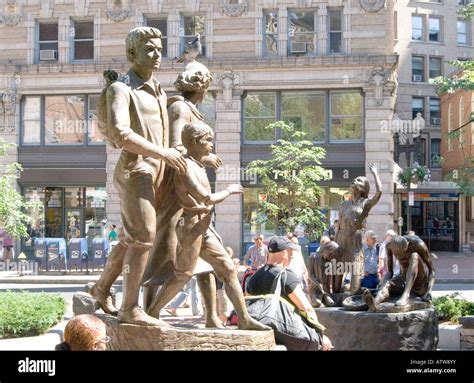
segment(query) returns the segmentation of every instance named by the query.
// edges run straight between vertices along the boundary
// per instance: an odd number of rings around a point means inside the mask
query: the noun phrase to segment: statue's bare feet
[[[376,312],[377,310],[375,303],[375,300],[371,293],[368,289],[365,289],[363,292],[363,298],[364,302],[368,305],[368,311],[372,312]]]
[[[323,299],[324,304],[328,307],[332,307],[335,306],[335,302],[334,301],[329,295],[325,295],[325,297]]]
[[[408,297],[406,297],[402,296],[401,298],[396,301],[395,305],[398,306],[404,306],[408,304]]]
[[[208,328],[225,328],[225,326],[223,324],[223,323],[219,317],[215,316],[208,316],[210,317],[206,318],[206,323],[205,327]]]
[[[271,330],[271,328],[257,321],[249,316],[247,319],[244,319],[239,317],[238,320],[238,328],[242,330],[251,330],[266,331]]]
[[[113,305],[113,301],[110,292],[103,291],[95,283],[89,291],[89,294],[96,299],[103,311],[108,314],[115,316],[118,314],[118,309]]]
[[[163,328],[169,328],[173,327],[160,319],[155,318],[146,314],[142,308],[136,306],[131,309],[126,311],[119,310],[117,317],[119,322],[124,323],[133,324],[143,326],[157,326]]]

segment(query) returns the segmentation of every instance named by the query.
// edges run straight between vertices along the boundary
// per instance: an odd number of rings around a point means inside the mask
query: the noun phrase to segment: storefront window
[[[100,95],[89,95],[88,98],[88,140],[89,144],[102,144],[106,142],[98,127],[97,112],[97,102]]]
[[[41,119],[40,118],[40,97],[32,97],[28,96],[30,97],[25,97],[23,104],[23,113],[22,118],[23,122],[22,137],[22,142],[25,144],[40,144],[41,131],[40,126]]]
[[[253,93],[246,96],[245,101],[244,113],[245,117],[245,141],[255,141],[272,142],[276,140],[275,130],[264,129],[265,127],[276,120],[276,93]]]
[[[257,212],[258,203],[267,197],[262,188],[244,188],[244,202],[243,225],[243,238],[244,242],[252,242],[254,236],[258,233],[264,234],[267,239],[277,234],[277,230],[275,222],[271,222],[261,223],[257,222],[258,215]]]
[[[34,238],[43,238],[45,235],[45,219],[44,221],[45,213],[44,205],[45,203],[45,192],[44,188],[37,188],[34,187],[30,188],[25,188],[24,193],[25,200],[28,202],[33,202],[37,205],[35,208],[31,208],[27,210],[27,215],[31,218],[31,222],[27,225],[27,229],[29,237],[25,241],[25,246],[32,246]]]
[[[83,189],[81,188],[65,188],[65,203],[66,207],[78,207],[83,205]]]
[[[107,195],[106,188],[102,187],[88,187],[86,190],[86,206],[84,214],[85,214],[85,233],[87,237],[104,237],[104,223],[106,219],[106,203]]]

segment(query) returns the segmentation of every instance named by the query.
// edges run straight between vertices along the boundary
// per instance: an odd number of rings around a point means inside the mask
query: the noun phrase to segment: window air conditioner
[[[307,53],[307,47],[305,42],[292,42],[291,47],[291,51],[292,53],[303,54]]]
[[[413,75],[412,78],[413,82],[422,82],[422,75]]]
[[[57,61],[58,59],[58,51],[56,50],[40,50],[40,57],[39,57],[41,61]]]
[[[431,123],[434,125],[440,125],[441,123],[441,118],[436,117],[432,117],[431,119]]]

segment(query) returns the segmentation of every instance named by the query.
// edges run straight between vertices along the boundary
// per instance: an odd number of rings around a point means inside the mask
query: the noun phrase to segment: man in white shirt
[[[248,250],[244,258],[243,264],[245,265],[247,269],[251,269],[255,270],[261,267],[266,264],[268,256],[268,247],[263,243],[264,239],[263,234],[258,234],[254,239],[255,245],[251,246]]]

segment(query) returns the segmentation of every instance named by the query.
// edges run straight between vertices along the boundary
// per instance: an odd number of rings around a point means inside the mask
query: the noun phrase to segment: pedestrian
[[[361,281],[361,287],[372,289],[376,288],[379,282],[378,269],[378,262],[379,246],[376,242],[377,236],[375,232],[371,230],[368,230],[365,235],[366,241],[363,246],[364,262],[364,276]]]

